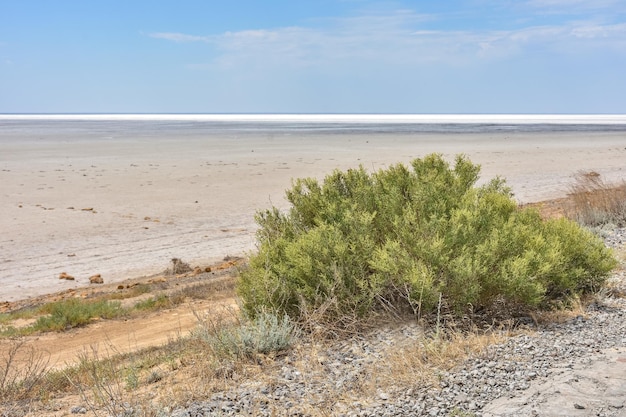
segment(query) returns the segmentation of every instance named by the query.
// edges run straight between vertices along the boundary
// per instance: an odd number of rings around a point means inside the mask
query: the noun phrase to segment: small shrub
[[[250,358],[257,354],[266,354],[285,350],[291,346],[298,334],[298,330],[286,314],[280,320],[276,315],[268,313],[260,313],[254,319],[235,325],[227,325],[203,322],[194,334],[208,344],[218,358],[227,358],[231,357],[244,358]]]
[[[410,308],[418,314],[434,311],[441,295],[447,306],[457,313],[489,307],[496,300],[527,306],[535,306],[571,294],[592,291],[602,285],[616,262],[600,240],[568,220],[543,220],[536,210],[518,208],[505,181],[497,178],[480,187],[475,187],[480,167],[459,155],[452,168],[439,154],[412,161],[410,169],[401,164],[370,174],[362,168],[334,172],[321,183],[314,179],[297,179],[286,195],[292,207],[287,214],[275,208],[256,214],[258,253],[251,256],[248,268],[242,271],[238,288],[246,312],[253,316],[260,310],[299,319],[323,308],[326,320],[336,322],[347,316],[365,317],[377,308],[395,309]]]
[[[146,379],[146,383],[149,384],[153,384],[162,380],[163,379],[163,375],[161,371],[157,370],[152,370],[149,374]]]
[[[137,389],[139,385],[139,381],[138,370],[135,366],[130,366],[126,369],[125,384],[125,388],[129,391]]]

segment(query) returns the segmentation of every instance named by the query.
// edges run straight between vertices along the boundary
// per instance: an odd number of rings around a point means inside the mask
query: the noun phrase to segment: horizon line
[[[25,114],[0,114],[0,120],[47,121],[155,121],[204,122],[275,123],[300,123],[389,124],[506,124],[514,125],[525,124],[591,125],[626,125],[626,114],[507,114],[503,113],[495,114],[472,114],[468,113],[456,114],[422,114],[400,113],[243,113],[35,113]]]

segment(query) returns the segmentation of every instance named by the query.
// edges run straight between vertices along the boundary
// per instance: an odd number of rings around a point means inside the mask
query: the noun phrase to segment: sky
[[[567,114],[626,113],[626,0],[463,0],[435,1],[314,0],[183,0],[171,1],[149,0],[0,0],[0,113],[424,113],[428,114],[527,113]]]

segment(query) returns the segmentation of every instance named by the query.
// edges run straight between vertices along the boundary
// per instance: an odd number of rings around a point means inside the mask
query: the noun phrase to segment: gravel
[[[440,372],[437,385],[424,387],[386,387],[371,398],[355,400],[349,396],[350,390],[358,388],[366,375],[365,370],[369,364],[379,363],[386,347],[400,341],[418,341],[423,335],[422,330],[415,324],[392,329],[381,330],[367,337],[350,339],[317,353],[309,372],[302,372],[303,365],[296,366],[293,354],[281,359],[277,376],[271,384],[261,381],[248,382],[227,392],[219,392],[206,401],[194,402],[168,413],[173,417],[220,416],[252,415],[257,416],[284,415],[296,416],[321,415],[346,416],[484,416],[483,411],[488,404],[499,398],[515,398],[528,389],[532,384],[550,380],[566,373],[583,368],[607,349],[626,347],[626,300],[606,294],[599,298],[603,301],[591,304],[584,313],[564,323],[553,323],[507,339],[503,343],[490,346],[480,356],[471,358],[450,372]],[[611,247],[622,247],[626,241],[626,229],[603,230],[605,242]],[[613,288],[626,293],[626,279],[622,270],[613,276]],[[622,404],[599,415],[610,416],[626,415]],[[585,411],[583,405],[576,403],[572,405],[572,411]]]

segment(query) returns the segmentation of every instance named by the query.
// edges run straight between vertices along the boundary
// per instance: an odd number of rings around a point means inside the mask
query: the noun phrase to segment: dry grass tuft
[[[536,326],[544,326],[553,323],[565,323],[580,317],[585,319],[588,317],[587,308],[590,304],[596,301],[599,295],[596,294],[581,298],[577,296],[573,296],[566,300],[563,304],[552,310],[537,310],[529,313]]]
[[[37,352],[34,348],[25,346],[23,340],[12,340],[7,354],[0,359],[0,396],[2,400],[0,404],[0,415],[12,415],[14,410],[18,408],[24,408],[31,401],[42,396],[45,392],[46,380],[49,370],[49,356],[43,352]]]
[[[419,340],[411,340],[390,349],[385,353],[385,357],[377,364],[373,373],[383,386],[412,387],[436,386],[440,373],[449,371],[470,357],[480,354],[490,345],[502,342],[507,332],[503,331],[487,331],[483,332],[476,330],[472,332],[448,331],[440,332],[438,336],[432,337],[425,337]]]
[[[93,345],[79,355],[80,362],[75,372],[67,377],[74,388],[79,392],[82,399],[97,417],[99,410],[103,409],[110,415],[130,415],[133,409],[133,404],[127,397],[124,385],[124,369],[119,359],[121,356],[115,352],[105,351],[105,357],[101,355],[97,345]]]
[[[386,319],[395,319],[389,314],[380,315],[374,312],[368,317],[358,317],[355,315],[344,314],[340,316],[333,317],[332,321],[328,319],[327,312],[328,308],[334,308],[334,304],[338,301],[333,297],[330,297],[317,308],[312,308],[303,300],[301,300],[302,306],[298,322],[305,333],[315,340],[328,340],[345,339],[379,327],[382,322],[390,322]]]
[[[601,175],[594,171],[580,171],[575,176],[575,182],[570,188],[569,199],[570,203],[566,210],[566,215],[570,218],[577,221],[582,224],[590,226],[598,226],[604,224],[611,223],[620,226],[626,226],[626,181],[619,184],[607,184],[601,177]]]

